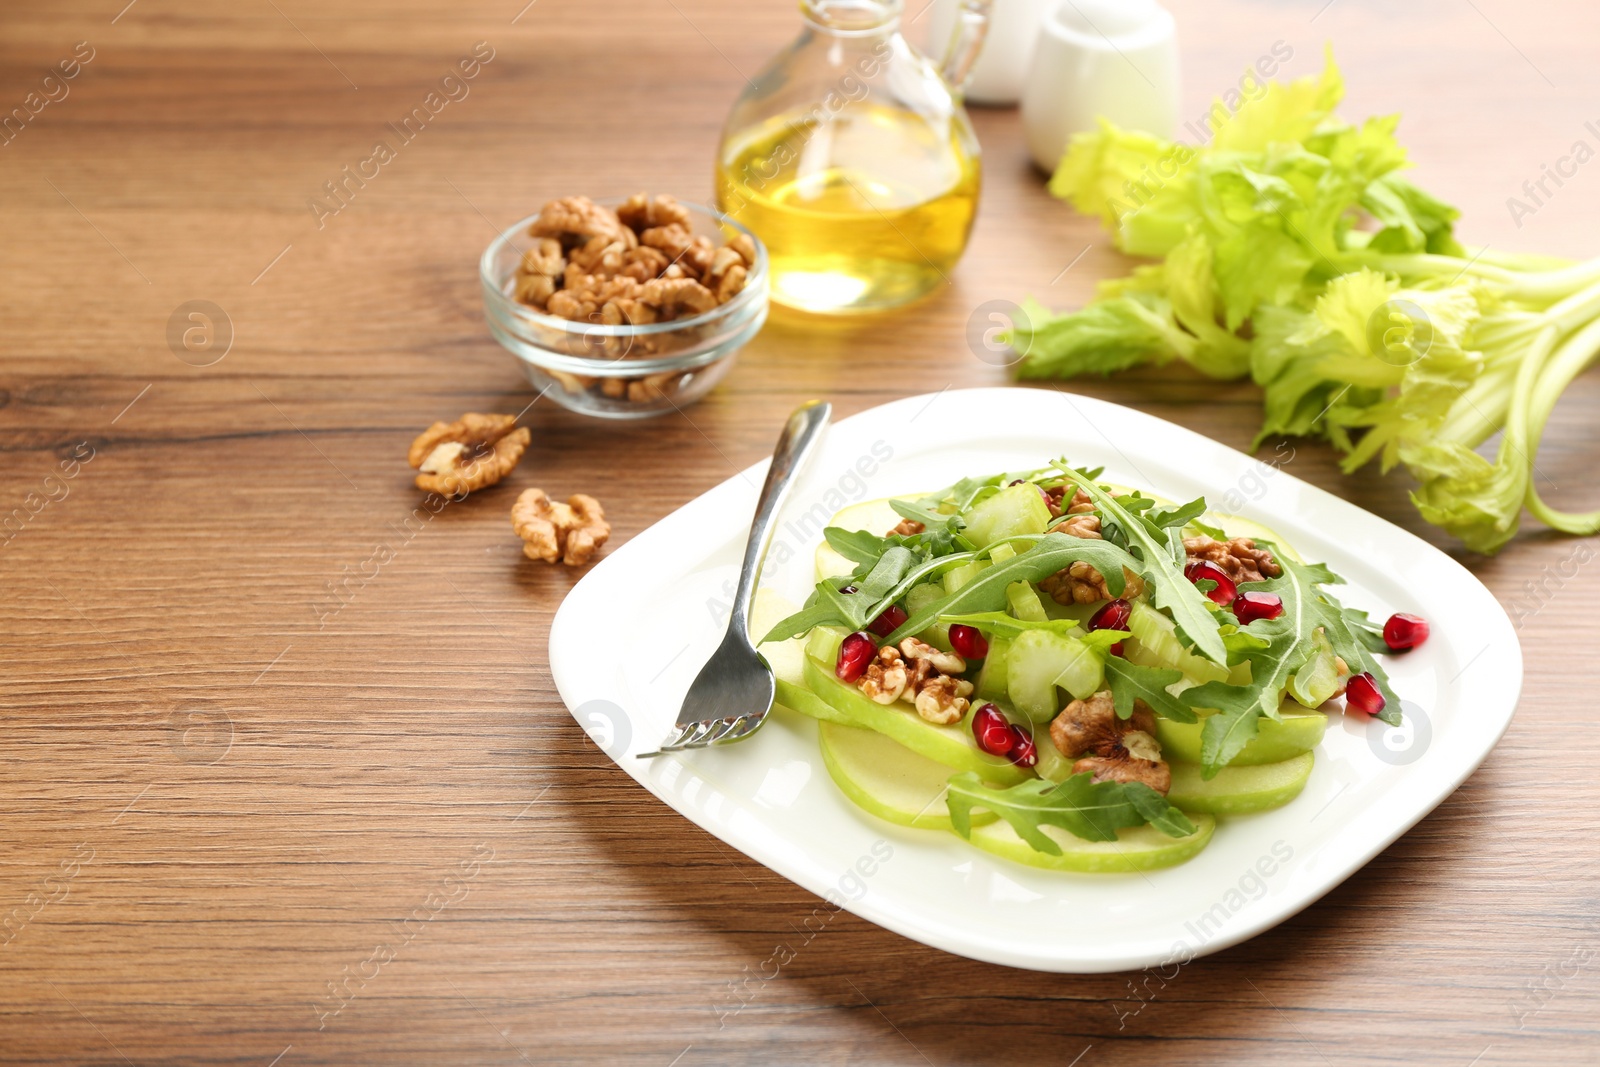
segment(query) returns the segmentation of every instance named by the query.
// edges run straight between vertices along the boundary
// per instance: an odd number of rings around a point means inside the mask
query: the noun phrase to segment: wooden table
[[[410,538],[399,527],[418,500],[403,455],[420,428],[466,410],[519,411],[532,394],[482,323],[474,261],[494,230],[559,194],[664,190],[703,199],[719,124],[746,76],[798,30],[792,3],[721,0],[378,2],[75,0],[0,13],[0,106],[18,106],[80,42],[78,74],[0,150],[4,486],[0,512],[27,511],[4,544],[4,723],[0,751],[0,1061],[96,1063],[980,1063],[1592,1063],[1600,1061],[1600,900],[1596,877],[1600,577],[1572,542],[1530,531],[1495,559],[1463,558],[1507,603],[1529,608],[1527,582],[1550,589],[1522,627],[1528,675],[1520,715],[1486,767],[1403,840],[1304,914],[1161,985],[1140,975],[1050,976],[979,964],[923,947],[841,912],[735,1014],[735,994],[818,905],[812,896],[705,835],[618,774],[563,710],[544,659],[549,618],[576,575],[523,561],[505,514],[517,487],[598,493],[623,541],[765,453],[783,413],[818,394],[847,414],[910,393],[1005,381],[964,340],[971,308],[1028,293],[1068,306],[1125,266],[1093,223],[1051,200],[1026,164],[1014,111],[976,112],[987,168],[980,223],[953,283],[926,303],[882,319],[837,325],[776,315],[723,386],[686,414],[628,426],[585,421],[545,401],[528,412],[535,443],[508,486],[447,510]],[[1293,48],[1289,74],[1313,72],[1330,37],[1350,80],[1349,115],[1401,109],[1421,182],[1464,208],[1467,240],[1578,257],[1600,248],[1600,163],[1585,167],[1519,228],[1504,202],[1600,121],[1596,7],[1583,1],[1180,0],[1188,111],[1196,114],[1277,40]],[[1257,391],[1171,370],[1073,386],[1246,446],[1258,419]],[[494,57],[424,131],[320,226],[308,204],[482,40]],[[1591,506],[1600,379],[1578,382],[1538,458],[1561,500]],[[1300,443],[1291,470],[1436,541],[1407,502],[1403,477],[1341,476],[1325,447]],[[223,309],[207,358],[176,359],[167,332],[179,306],[199,299]],[[319,625],[329,586],[355,573],[354,595]]]

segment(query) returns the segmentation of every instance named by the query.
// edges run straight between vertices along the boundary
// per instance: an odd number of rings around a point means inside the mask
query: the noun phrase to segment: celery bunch
[[[1050,184],[1051,192],[1103,221],[1124,253],[1161,259],[1102,285],[1095,300],[1077,312],[1055,315],[1030,298],[1018,312],[1010,336],[1023,378],[1064,378],[1180,359],[1219,379],[1250,377],[1263,388],[1264,420],[1256,442],[1273,435],[1322,435],[1342,452],[1347,472],[1376,460],[1384,472],[1402,463],[1420,483],[1411,497],[1424,517],[1484,554],[1496,552],[1516,532],[1524,506],[1546,525],[1578,535],[1600,531],[1600,512],[1569,515],[1545,504],[1531,475],[1546,422],[1565,387],[1600,355],[1600,259],[1582,263],[1463,250],[1452,232],[1458,213],[1404,178],[1405,152],[1396,139],[1397,115],[1351,125],[1334,116],[1344,85],[1331,57],[1320,77],[1264,85],[1225,120],[1210,143],[1198,149],[1103,124],[1100,130],[1075,137]],[[1493,462],[1475,450],[1503,430]]]

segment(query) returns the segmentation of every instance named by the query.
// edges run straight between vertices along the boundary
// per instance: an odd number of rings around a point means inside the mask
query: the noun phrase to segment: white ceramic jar
[[[1022,94],[1022,117],[1029,150],[1035,164],[1053,173],[1073,133],[1096,129],[1101,115],[1122,127],[1170,138],[1177,122],[1179,102],[1179,65],[1174,18],[1154,0],[1055,0],[1045,13]]]

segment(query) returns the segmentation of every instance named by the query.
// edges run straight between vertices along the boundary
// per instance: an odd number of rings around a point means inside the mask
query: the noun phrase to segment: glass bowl
[[[746,228],[723,214],[686,202],[692,236],[707,235],[719,246],[725,238],[741,233],[752,240],[757,255],[743,289],[729,301],[699,315],[658,323],[619,326],[576,321],[553,316],[518,302],[513,295],[516,270],[531,240],[526,232],[537,216],[528,216],[507,229],[486,248],[479,265],[486,319],[494,338],[516,357],[530,383],[569,409],[592,416],[621,419],[649,417],[680,408],[706,394],[730,370],[735,353],[760,330],[768,314],[768,255],[765,246]],[[622,199],[595,201],[615,209]]]

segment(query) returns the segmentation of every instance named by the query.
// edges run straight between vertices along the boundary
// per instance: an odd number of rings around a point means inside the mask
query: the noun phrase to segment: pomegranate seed
[[[1370,672],[1363,672],[1349,677],[1345,695],[1347,707],[1374,717],[1383,711],[1386,705],[1386,700],[1378,688],[1376,680]]]
[[[1430,633],[1429,623],[1419,616],[1403,613],[1398,613],[1391,616],[1384,625],[1383,634],[1386,645],[1393,651],[1404,651],[1418,646],[1426,641]]]
[[[856,682],[865,672],[867,667],[877,654],[878,648],[876,643],[870,635],[864,632],[858,631],[847,635],[840,647],[835,669],[836,676],[841,680],[847,682]]]
[[[961,624],[953,624],[949,630],[949,640],[955,652],[967,660],[976,660],[985,658],[989,650],[989,643],[975,627]]]
[[[897,605],[891,605],[880,614],[868,627],[872,632],[880,637],[887,637],[909,618],[906,611]]]
[[[1094,613],[1087,622],[1086,629],[1091,632],[1105,629],[1126,630],[1131,613],[1131,606],[1127,600],[1118,598],[1109,601]],[[1123,642],[1119,641],[1109,647],[1108,651],[1112,654],[1120,656],[1124,654]]]
[[[1021,767],[1033,767],[1037,762],[1037,752],[1034,741],[1030,734],[1017,725],[1011,725],[1008,732],[1011,740],[1011,747],[1006,754],[1012,763]]]
[[[1249,591],[1240,594],[1232,601],[1231,609],[1241,624],[1247,624],[1262,619],[1275,619],[1282,615],[1284,609],[1282,600],[1278,595],[1267,592]]]
[[[1007,756],[1013,748],[1014,740],[1010,725],[995,705],[987,703],[976,709],[972,717],[972,730],[978,745],[984,752],[997,756]]]
[[[859,589],[854,585],[848,585],[839,589],[840,594],[848,595],[856,593]]]
[[[1091,616],[1085,628],[1091,632],[1101,630],[1126,630],[1131,614],[1131,605],[1126,599],[1115,599],[1106,603]]]
[[[1222,605],[1229,605],[1237,595],[1237,585],[1218,565],[1206,560],[1198,560],[1187,564],[1184,570],[1185,577],[1192,582],[1207,580],[1215,581],[1215,587],[1205,594],[1215,603]]]

